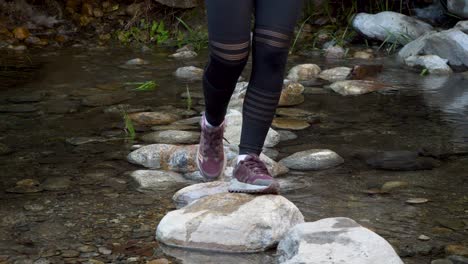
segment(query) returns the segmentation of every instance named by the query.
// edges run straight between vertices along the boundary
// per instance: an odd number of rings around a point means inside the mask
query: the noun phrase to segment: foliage
[[[187,110],[190,110],[192,107],[192,100],[188,84],[186,85],[187,97]]]
[[[141,43],[153,42],[159,45],[164,44],[169,38],[169,31],[166,29],[163,21],[156,21],[148,22],[144,19],[141,19],[138,23],[132,26],[127,29],[117,31],[117,37],[122,43],[127,44],[131,42],[143,42]]]
[[[122,113],[125,125],[125,127],[124,129],[128,137],[133,140],[135,138],[136,134],[133,124],[132,120],[131,120],[126,111],[122,109]]]
[[[157,86],[156,82],[154,81],[149,81],[145,82],[129,82],[124,84],[129,85],[137,85],[139,86],[134,89],[136,91],[150,91],[154,90]]]
[[[195,30],[193,29],[184,22],[180,17],[175,17],[186,30],[186,32],[183,32],[179,30],[176,37],[177,43],[178,46],[181,47],[188,44],[192,45],[196,51],[207,47],[208,45],[208,32],[204,30]]]

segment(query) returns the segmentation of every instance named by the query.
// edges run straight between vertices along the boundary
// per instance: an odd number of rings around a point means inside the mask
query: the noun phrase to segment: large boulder
[[[402,261],[389,243],[384,239],[375,233],[361,226],[351,219],[342,217],[324,219],[314,222],[310,222],[297,225],[287,233],[287,235],[280,242],[278,246],[279,263],[286,264],[314,263],[327,264],[339,263],[354,264],[403,264]]]
[[[463,18],[468,18],[468,0],[447,0],[447,10],[451,13]]]
[[[198,1],[196,0],[154,0],[159,3],[170,7],[181,8],[192,8],[198,6]]]
[[[399,51],[398,56],[403,60],[411,56],[422,55],[436,55],[444,59],[447,59],[449,64],[453,66],[461,66],[468,67],[468,35],[459,29],[457,28],[452,29],[439,32],[431,33],[422,36],[406,45]]]
[[[221,193],[202,198],[181,209],[170,212],[161,220],[157,228],[156,237],[161,243],[172,246],[195,249],[226,252],[258,252],[266,250],[275,246],[289,229],[296,225],[304,222],[304,218],[298,208],[284,197],[277,195],[267,195],[257,196],[245,194]]]
[[[428,32],[433,30],[432,26],[415,18],[398,13],[389,11],[385,11],[377,14],[360,13],[356,15],[352,23],[353,27],[359,32],[369,38],[394,43],[406,44],[410,40],[415,39]]]

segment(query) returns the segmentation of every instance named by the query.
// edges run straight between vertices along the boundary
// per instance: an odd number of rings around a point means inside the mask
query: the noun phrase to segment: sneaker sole
[[[199,170],[201,174],[205,180],[205,182],[209,182],[217,180],[224,172],[227,164],[226,156],[223,161],[223,166],[221,171],[219,175],[215,176],[211,176],[204,173],[200,166],[198,156],[199,158],[199,147],[198,145],[197,150],[196,163]]]
[[[236,179],[232,179],[228,191],[232,193],[240,193],[261,194],[279,194],[280,188],[279,184],[277,182],[273,182],[273,183],[267,186],[263,186],[244,183],[240,182]]]

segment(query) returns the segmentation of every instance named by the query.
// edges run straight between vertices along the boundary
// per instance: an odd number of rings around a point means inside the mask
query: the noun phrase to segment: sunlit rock
[[[300,170],[321,170],[326,169],[340,165],[344,162],[343,158],[336,153],[330,150],[322,149],[312,149],[295,153],[283,159],[278,162],[291,169]]]
[[[316,78],[321,71],[320,67],[318,65],[314,64],[299,64],[301,65],[297,65],[290,69],[287,79],[294,81],[305,81]]]

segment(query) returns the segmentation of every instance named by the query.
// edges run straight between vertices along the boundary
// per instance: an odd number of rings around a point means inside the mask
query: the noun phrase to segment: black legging
[[[237,81],[248,59],[250,48],[251,18],[252,12],[256,16],[252,42],[252,70],[243,107],[243,124],[239,149],[240,154],[260,154],[268,131],[275,113],[281,92],[288,52],[293,33],[302,5],[302,0],[206,0],[210,49],[209,61],[206,67],[203,80],[206,108],[205,114],[209,123],[216,126],[222,123],[227,110],[227,106],[234,90]]]

